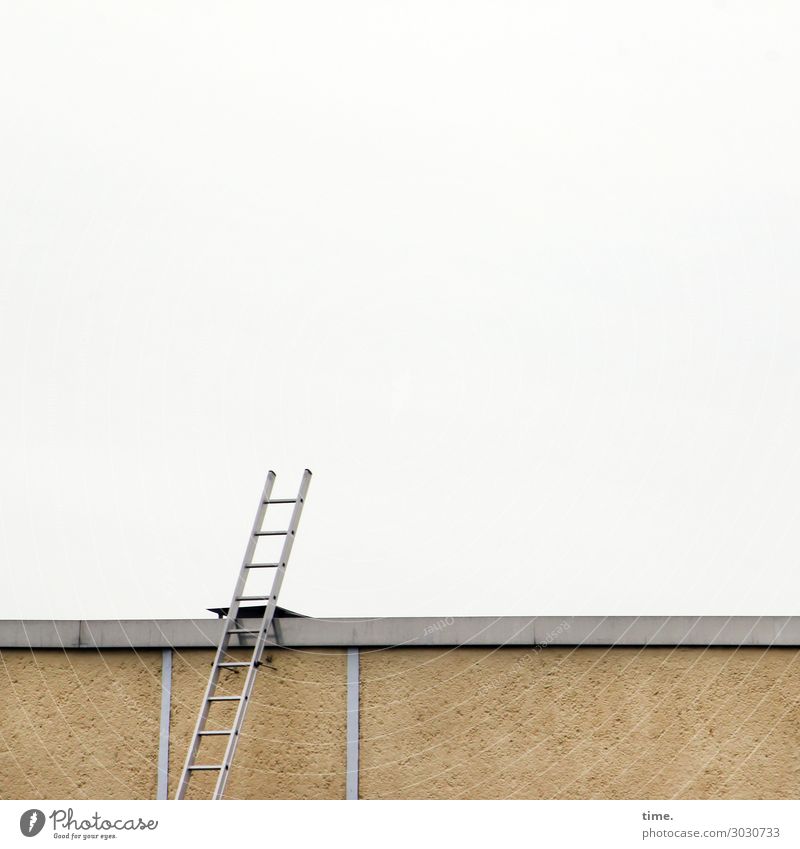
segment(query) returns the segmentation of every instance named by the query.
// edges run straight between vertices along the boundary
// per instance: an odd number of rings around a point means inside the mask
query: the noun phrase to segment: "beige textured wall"
[[[540,650],[510,649],[396,649],[361,653],[361,797],[366,798],[793,798],[800,796],[800,657],[795,649],[572,649],[552,647]]]
[[[284,650],[271,651],[269,665],[262,666],[258,675],[226,792],[226,798],[263,799],[276,798],[299,799],[343,799],[345,794],[346,718],[346,652],[339,650]],[[170,796],[174,795],[212,663],[214,653],[202,650],[175,652],[173,664],[173,694],[171,720]],[[235,708],[230,702],[212,705],[208,728],[228,728]],[[227,738],[209,738],[202,743],[199,762],[218,763]],[[204,793],[208,799],[216,773],[199,773],[190,782],[189,799]],[[244,671],[229,670],[223,672],[232,682],[229,689],[220,689],[217,694],[240,693]],[[250,652],[245,650],[240,659],[249,660]]]
[[[800,653],[795,649],[547,649],[395,649],[361,652],[361,798],[798,798],[800,792]],[[0,651],[0,798],[151,798],[155,797],[161,687],[161,651]],[[345,777],[346,652],[339,650],[279,651],[260,672],[229,787],[231,798],[343,798]],[[210,651],[174,652],[169,791],[173,795],[212,659]],[[220,727],[225,727],[225,705],[218,705]]]
[[[0,798],[155,798],[161,681],[161,651],[155,651],[27,650],[5,649],[0,652]]]

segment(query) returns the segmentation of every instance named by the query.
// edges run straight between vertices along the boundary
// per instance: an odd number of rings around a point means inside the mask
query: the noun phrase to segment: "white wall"
[[[676,613],[790,613],[799,589],[798,322],[798,88],[797,13],[792,4],[343,2],[334,3],[40,3],[6,5],[0,26],[0,399],[0,559],[4,581],[0,618],[190,616],[227,601],[265,471],[274,466],[282,493],[291,493],[305,465],[316,473],[282,602],[316,615]]]

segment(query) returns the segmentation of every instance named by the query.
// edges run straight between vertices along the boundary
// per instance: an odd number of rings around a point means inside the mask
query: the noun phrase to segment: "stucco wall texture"
[[[229,799],[340,799],[345,793],[346,711],[346,654],[343,650],[319,649],[315,650],[278,650],[267,652],[257,677],[225,795]],[[170,798],[174,796],[214,656],[213,652],[201,650],[183,650],[174,654],[169,778]],[[219,763],[228,738],[212,737],[202,742],[197,761],[204,763]],[[187,798],[209,798],[217,773],[199,773],[190,780]],[[207,728],[229,728],[235,708],[231,703],[212,704]],[[219,695],[240,693],[242,686],[240,680],[244,673],[238,670],[225,670],[231,683],[218,689]],[[251,650],[230,652],[235,659],[250,660]]]
[[[360,798],[798,798],[800,788],[800,651],[788,648],[551,648],[362,649],[360,703]],[[0,798],[155,798],[161,693],[161,651],[23,650],[0,651]],[[346,651],[337,649],[274,650],[260,671],[228,789],[230,798],[343,798],[345,793]],[[174,651],[171,708],[170,792],[173,796],[213,656],[209,650]],[[193,779],[189,796],[200,795],[202,781]]]
[[[0,652],[0,798],[126,799],[155,797],[161,689],[161,651],[30,650],[5,649]]]
[[[580,648],[553,647],[541,649],[400,649],[362,654],[360,793],[366,798],[537,798],[547,799],[630,798],[797,798],[800,793],[800,689],[798,652],[794,649]]]

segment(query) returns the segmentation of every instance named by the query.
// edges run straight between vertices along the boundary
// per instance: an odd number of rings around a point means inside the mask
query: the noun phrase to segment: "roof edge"
[[[516,646],[541,648],[552,645],[578,646],[800,646],[800,616],[563,616],[535,617],[412,617],[357,619],[285,618],[274,620],[268,645],[295,648],[332,647],[389,647]],[[225,620],[215,619],[138,619],[134,620],[0,620],[0,648],[32,648],[89,649],[211,648],[217,645]]]

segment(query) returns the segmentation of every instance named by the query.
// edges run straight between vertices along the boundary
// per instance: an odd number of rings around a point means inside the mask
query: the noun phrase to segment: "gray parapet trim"
[[[13,648],[46,647],[70,649],[80,647],[80,638],[81,622],[77,620],[0,620],[0,648]]]
[[[359,619],[284,618],[275,624],[279,627],[277,644],[286,648],[345,647],[375,648],[392,647],[511,646],[800,646],[800,616],[673,616],[653,616],[515,617],[415,617]],[[0,620],[0,648],[58,648],[111,649],[216,648],[225,620],[215,619],[157,619],[149,620]],[[244,620],[244,626],[258,627],[260,620]],[[267,647],[276,647],[275,635],[272,631]]]
[[[157,792],[156,797],[159,801],[168,799],[169,759],[170,721],[172,672],[172,658],[173,650],[165,647],[162,651],[161,709],[160,714],[160,720],[158,760]]]
[[[346,734],[346,800],[357,800],[359,796],[359,695],[360,682],[359,661],[359,649],[351,647],[347,651],[347,692],[346,705],[347,711]]]

